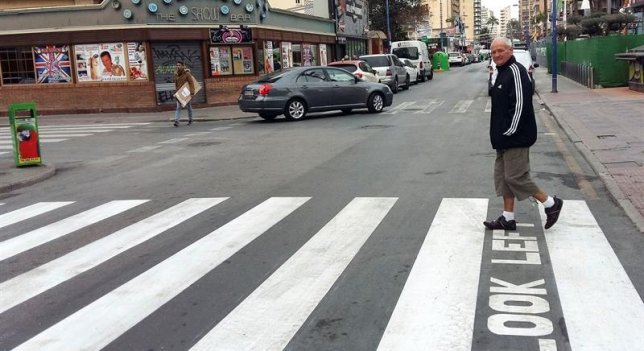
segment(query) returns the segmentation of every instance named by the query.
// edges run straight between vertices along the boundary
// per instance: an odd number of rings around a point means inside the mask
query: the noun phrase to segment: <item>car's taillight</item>
[[[387,69],[386,74],[386,76],[392,76],[392,72],[391,69]]]
[[[355,76],[358,78],[362,79],[363,78],[363,74],[359,72],[355,72],[354,75]]]
[[[270,84],[265,84],[261,86],[258,91],[259,93],[259,95],[268,95],[270,90],[272,89],[272,85]]]

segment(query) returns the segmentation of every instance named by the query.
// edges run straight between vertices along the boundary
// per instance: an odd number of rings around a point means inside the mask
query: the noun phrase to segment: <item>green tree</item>
[[[408,40],[407,29],[411,26],[422,21],[428,14],[424,13],[421,0],[389,0],[389,12],[392,41]],[[369,1],[369,17],[371,21],[370,29],[375,30],[380,30],[387,34],[386,11],[385,1]]]

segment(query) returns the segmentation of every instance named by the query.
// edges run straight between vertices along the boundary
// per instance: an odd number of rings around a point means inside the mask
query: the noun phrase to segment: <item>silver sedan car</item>
[[[271,120],[283,113],[288,120],[303,120],[309,112],[317,112],[339,110],[348,113],[357,108],[366,108],[372,113],[378,113],[393,103],[393,93],[387,85],[378,83],[364,81],[342,69],[324,66],[308,66],[291,68],[277,71],[261,77],[256,81],[244,86],[238,99],[239,108],[245,112],[256,112],[261,117],[267,120]]]

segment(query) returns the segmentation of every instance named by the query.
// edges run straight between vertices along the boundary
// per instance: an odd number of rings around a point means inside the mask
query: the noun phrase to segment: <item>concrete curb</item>
[[[556,122],[558,126],[562,129],[568,138],[577,148],[581,153],[584,158],[599,177],[605,185],[609,193],[613,199],[624,211],[641,233],[644,233],[644,217],[628,198],[624,194],[603,164],[599,162],[592,152],[580,139],[571,127],[567,125],[564,121],[557,117],[557,114],[545,103],[538,91],[536,93],[539,98],[540,105],[544,106]]]
[[[36,166],[44,169],[40,172],[39,172],[33,176],[19,181],[8,184],[0,185],[0,193],[7,193],[17,189],[29,186],[47,179],[53,177],[56,172],[55,166],[41,165],[42,166]]]

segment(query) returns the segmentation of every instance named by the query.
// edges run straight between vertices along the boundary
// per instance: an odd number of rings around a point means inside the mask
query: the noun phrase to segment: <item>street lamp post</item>
[[[556,0],[552,0],[551,18],[552,26],[552,59],[551,63],[552,71],[552,88],[551,93],[557,93],[557,32],[557,26],[556,22],[557,18],[557,7]]]
[[[390,46],[392,41],[390,25],[389,8],[389,1],[387,0],[385,1],[386,7],[386,16],[387,32],[389,44]]]

